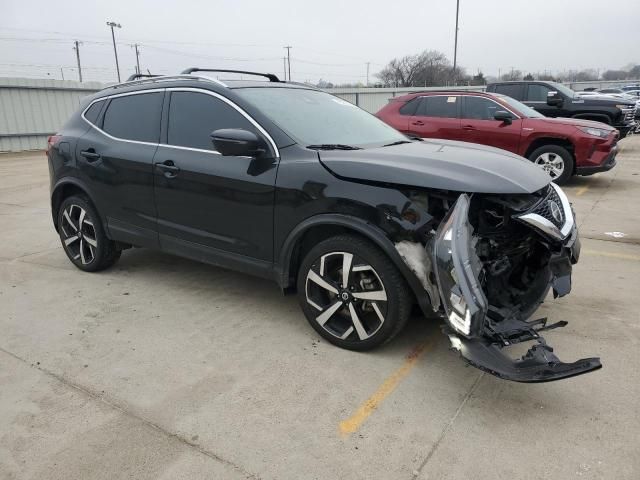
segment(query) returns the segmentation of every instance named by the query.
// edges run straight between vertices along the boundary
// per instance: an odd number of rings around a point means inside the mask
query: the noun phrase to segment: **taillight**
[[[48,137],[47,142],[47,148],[45,154],[48,154],[50,149],[54,147],[61,138],[61,136],[59,135],[53,135]]]

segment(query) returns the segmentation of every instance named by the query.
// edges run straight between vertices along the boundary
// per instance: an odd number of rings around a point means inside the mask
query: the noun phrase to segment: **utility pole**
[[[111,27],[112,38],[114,50],[116,66],[118,82],[120,83],[121,81],[118,60],[117,51],[115,39],[114,28],[121,28],[121,25],[112,21],[110,22],[106,22],[107,26]]]
[[[369,84],[369,76],[370,62],[366,62],[366,85],[368,88]]]
[[[74,43],[75,46],[72,48],[75,50],[76,54],[77,63],[79,78],[79,82],[83,82],[82,75],[81,64],[80,60],[79,45],[82,43],[76,40]]]
[[[139,45],[136,43],[134,46],[136,58],[136,73],[139,74],[141,73],[139,59],[139,48],[138,50]]]
[[[61,66],[60,69],[62,80],[65,80],[64,76],[63,69]]]
[[[283,70],[284,78],[285,82],[287,80],[286,63],[286,57],[283,57]]]
[[[286,46],[283,48],[287,49],[287,58],[288,76],[288,80],[291,81],[291,77],[290,58],[290,49],[293,47],[289,46]]]
[[[457,64],[457,56],[458,34],[459,12],[459,0],[456,0],[456,16],[455,29],[454,52],[453,74],[454,78],[454,84],[455,86],[457,76],[456,72]]]

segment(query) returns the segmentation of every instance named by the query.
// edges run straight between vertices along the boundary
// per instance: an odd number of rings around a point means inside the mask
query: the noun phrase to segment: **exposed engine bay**
[[[552,184],[531,194],[504,195],[484,194],[431,195],[427,198],[417,194],[410,197],[414,204],[418,204],[433,217],[428,229],[423,227],[420,242],[404,241],[396,243],[397,250],[422,283],[432,300],[433,309],[445,315],[446,324],[444,328],[453,348],[459,351],[464,359],[472,365],[502,378],[524,382],[540,382],[556,380],[589,372],[602,367],[598,358],[590,358],[571,363],[560,362],[539,332],[565,326],[566,322],[547,323],[547,318],[529,320],[552,288],[554,297],[567,295],[571,289],[571,269],[579,259],[580,244],[570,203],[560,188]],[[512,359],[503,351],[507,346],[529,341],[534,344],[520,359]],[[421,257],[410,246],[422,248],[425,255]],[[420,260],[425,268],[415,267]],[[436,290],[439,298],[433,298]]]

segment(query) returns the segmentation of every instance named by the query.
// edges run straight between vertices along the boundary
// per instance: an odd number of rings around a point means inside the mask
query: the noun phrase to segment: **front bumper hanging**
[[[486,334],[482,337],[469,339],[459,335],[449,326],[444,326],[444,332],[448,335],[452,348],[458,351],[466,362],[475,367],[503,379],[519,382],[534,383],[554,381],[579,375],[600,369],[602,365],[599,358],[588,358],[569,363],[562,362],[553,352],[553,348],[540,336],[539,332],[567,326],[567,321],[562,321],[547,326],[547,318],[530,321],[512,319],[506,319],[487,328]],[[513,359],[504,353],[504,348],[527,341],[536,342],[520,359]]]

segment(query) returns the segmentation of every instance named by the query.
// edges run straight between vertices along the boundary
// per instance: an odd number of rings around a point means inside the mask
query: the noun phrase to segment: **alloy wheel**
[[[85,209],[75,204],[70,204],[64,209],[62,217],[60,227],[62,234],[64,247],[70,253],[70,257],[75,261],[80,261],[82,265],[88,265],[95,260],[98,245],[96,233],[93,221]]]
[[[543,169],[553,179],[559,178],[563,174],[565,166],[564,163],[564,159],[559,155],[555,153],[551,152],[545,152],[540,155],[535,159],[534,163]]]
[[[314,320],[327,332],[337,338],[344,340],[351,338],[362,341],[372,337],[384,323],[387,313],[387,293],[381,280],[374,268],[351,253],[345,252],[331,252],[321,256],[308,270],[305,283],[306,302],[319,312]]]

